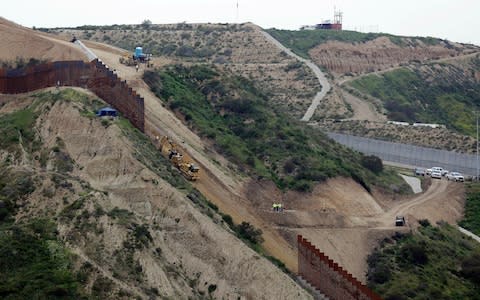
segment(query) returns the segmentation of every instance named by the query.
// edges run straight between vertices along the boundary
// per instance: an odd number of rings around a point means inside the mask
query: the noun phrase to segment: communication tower
[[[339,10],[337,11],[335,7],[334,9],[334,24],[342,24],[343,14],[343,12]]]

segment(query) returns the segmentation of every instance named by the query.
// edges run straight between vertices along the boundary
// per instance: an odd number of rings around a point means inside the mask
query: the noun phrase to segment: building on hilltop
[[[314,25],[306,25],[301,27],[300,29],[303,30],[313,30],[317,29],[330,30],[342,30],[343,13],[339,10],[334,9],[334,19],[333,23],[331,20],[322,21],[322,23]]]

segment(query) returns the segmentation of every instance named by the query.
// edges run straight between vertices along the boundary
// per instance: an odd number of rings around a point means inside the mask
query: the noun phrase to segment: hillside
[[[475,112],[478,108],[478,100],[480,96],[480,54],[462,60],[448,61],[438,63],[420,64],[394,70],[377,75],[368,75],[352,81],[348,84],[362,93],[380,100],[387,113],[390,120],[407,122],[434,123],[446,125],[450,129],[466,135],[475,136]]]
[[[343,75],[355,75],[383,70],[414,61],[425,61],[473,53],[479,50],[477,46],[461,44],[434,38],[396,36],[380,33],[363,33],[351,31],[306,30],[294,31],[271,29],[267,31],[289,48],[290,47],[299,54],[311,58],[318,65],[323,67],[336,77]]]
[[[270,33],[298,53],[311,59],[329,73],[333,82],[333,89],[321,103],[312,119],[321,123],[320,127],[329,130],[423,146],[472,153],[474,142],[471,137],[474,132],[475,118],[473,114],[477,107],[479,75],[478,54],[480,48],[474,45],[460,44],[433,38],[395,36],[386,34],[364,33],[345,31],[338,32],[321,30],[307,31],[290,31],[270,29]],[[387,120],[428,123],[437,123],[446,125],[446,129],[433,130],[426,128],[402,127],[386,124]],[[340,123],[328,121],[328,119],[344,120]]]
[[[85,60],[86,58],[84,54],[72,44],[61,40],[56,40],[49,36],[45,35],[40,32],[21,26],[0,17],[0,39],[2,42],[0,45],[0,65],[3,63],[15,63],[16,60],[23,59],[27,61],[32,58],[38,60],[44,61],[63,60]]]
[[[217,150],[239,166],[240,172],[244,169],[254,169],[257,176],[271,179],[281,190],[311,191],[314,185],[327,179],[338,176],[352,177],[368,190],[376,186],[389,191],[389,185],[400,182],[393,177],[384,176],[384,181],[377,178],[378,174],[369,170],[362,164],[365,158],[334,144],[324,135],[313,131],[281,112],[276,111],[266,95],[254,87],[253,83],[244,78],[230,74],[222,73],[216,69],[205,66],[196,66],[188,68],[176,64],[176,66],[155,71],[147,71],[143,78],[159,98],[164,100],[171,109],[181,114],[188,125],[199,132],[204,138],[214,140]]]
[[[369,257],[369,284],[381,295],[387,299],[477,299],[480,291],[479,283],[480,247],[477,242],[466,237],[450,225],[442,223],[437,227],[431,226],[427,220],[421,220],[422,227],[416,232],[408,234],[396,234],[390,238],[383,240],[379,247]]]
[[[212,63],[220,68],[245,77],[251,80],[268,95],[277,106],[295,117],[300,118],[311,103],[311,99],[319,88],[318,83],[311,70],[304,65],[289,57],[265,40],[258,27],[249,23],[243,24],[176,24],[164,25],[154,24],[147,26],[136,25],[100,26],[86,26],[75,28],[62,28],[45,30],[65,38],[69,38],[73,35],[82,39],[109,44],[126,50],[131,53],[137,46],[141,45],[146,53],[152,53],[156,58],[153,63],[157,66],[167,63],[185,62],[192,63]]]
[[[101,119],[94,117],[94,109],[105,105],[97,99],[81,91],[68,89],[40,92],[18,97],[3,97],[0,118],[2,138],[0,155],[2,159],[0,187],[1,227],[0,238],[2,279],[0,294],[6,297],[40,296],[96,297],[106,299],[122,299],[158,297],[189,298],[213,297],[280,298],[308,298],[309,296],[286,275],[235,237],[222,219],[192,187],[158,154],[153,145],[124,119]],[[49,282],[40,281],[51,271],[56,280]],[[10,253],[17,253],[18,260],[8,262]]]
[[[55,203],[74,223],[59,223],[59,235],[82,228],[84,221],[90,223],[87,235],[76,234],[66,248],[79,245],[77,255],[104,270],[105,276],[121,287],[143,297],[156,294],[155,285],[160,284],[160,295],[175,298],[238,298],[299,298],[308,297],[289,279],[258,253],[273,256],[271,260],[295,273],[297,265],[296,234],[302,234],[361,280],[365,282],[366,258],[378,240],[398,230],[393,224],[395,214],[403,214],[410,220],[425,218],[454,222],[460,218],[463,211],[462,185],[441,181],[425,182],[426,192],[415,196],[394,169],[383,167],[375,157],[362,156],[335,143],[298,120],[303,108],[296,102],[281,101],[291,93],[315,93],[319,81],[307,80],[311,75],[297,78],[304,68],[265,40],[258,27],[251,25],[178,24],[174,25],[87,27],[79,29],[55,29],[50,37],[68,40],[74,32],[79,37],[101,38],[115,45],[130,38],[132,48],[137,39],[152,37],[152,45],[160,46],[173,43],[183,51],[162,54],[154,58],[154,69],[140,65],[140,70],[119,63],[119,57],[132,51],[93,41],[84,41],[99,57],[145,100],[145,136],[131,130],[124,120],[117,121],[88,119],[88,130],[76,124],[65,126],[77,118],[75,108],[64,111],[57,107],[41,133],[54,139],[52,132],[61,132],[61,140],[49,146],[47,153],[65,152],[63,143],[74,163],[73,172],[90,183],[95,197],[84,199],[92,190],[75,190],[66,204]],[[184,154],[200,165],[201,179],[193,183],[186,182],[154,148],[149,140],[166,134],[178,144]],[[7,110],[19,109],[28,104],[28,94],[11,103],[2,106]],[[212,61],[225,54],[224,43],[232,49],[232,62]],[[259,70],[268,67],[275,70],[275,76],[266,73],[250,76],[245,70]],[[204,56],[199,50],[208,46],[209,39],[218,51]],[[101,290],[88,275],[86,293]],[[283,203],[286,209],[281,213],[272,212],[272,203]],[[93,106],[80,109],[80,116],[92,117]],[[236,239],[235,235],[257,250],[257,254]],[[92,142],[78,133],[96,137]],[[97,201],[104,212],[95,208]],[[27,218],[35,209],[22,215]],[[189,50],[181,45],[194,45]],[[77,98],[69,93],[66,98]],[[46,163],[47,168],[55,163]]]

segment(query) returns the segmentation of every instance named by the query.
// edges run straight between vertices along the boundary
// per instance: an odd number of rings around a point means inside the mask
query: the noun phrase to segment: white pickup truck
[[[438,172],[442,175],[440,176],[445,176],[448,172],[448,170],[446,170],[441,167],[433,167],[429,169],[427,169],[427,172],[431,174],[433,172]]]

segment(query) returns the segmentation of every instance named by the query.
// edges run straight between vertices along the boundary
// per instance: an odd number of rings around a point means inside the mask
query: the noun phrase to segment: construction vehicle
[[[119,62],[128,66],[134,66],[139,64],[140,63],[146,63],[148,67],[149,64],[150,66],[150,62],[152,54],[149,54],[143,53],[143,51],[142,47],[136,47],[134,53],[132,54],[126,54],[119,58]]]
[[[159,144],[159,149],[163,155],[169,159],[173,165],[179,169],[182,174],[190,181],[194,181],[199,179],[199,168],[191,162],[186,159],[180,152],[177,145],[173,142],[167,136],[163,136],[160,140],[157,135],[156,140]]]
[[[401,216],[396,216],[395,221],[395,226],[405,226],[406,224],[406,222],[405,217]]]
[[[135,60],[132,58],[134,57],[127,54],[126,54],[119,58],[119,62],[122,64],[129,66],[135,66],[136,64]]]

